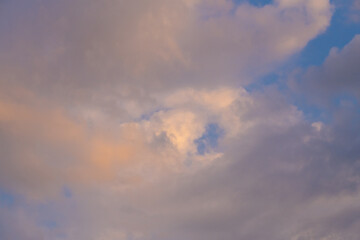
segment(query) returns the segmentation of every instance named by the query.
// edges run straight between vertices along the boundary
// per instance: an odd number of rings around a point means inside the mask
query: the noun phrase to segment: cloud
[[[358,173],[360,153],[357,149],[359,127],[350,123],[360,117],[350,109],[338,114],[338,120],[332,124],[325,125],[320,129],[303,119],[301,112],[292,106],[284,102],[277,92],[270,91],[263,95],[238,95],[229,107],[238,120],[243,129],[236,133],[225,131],[219,142],[218,150],[223,153],[209,164],[193,166],[181,161],[177,165],[182,167],[172,171],[167,168],[161,172],[155,171],[150,167],[157,162],[152,160],[141,176],[146,176],[146,180],[124,185],[121,181],[103,181],[81,189],[74,189],[72,199],[67,201],[56,199],[47,208],[59,225],[58,230],[67,233],[67,239],[175,239],[264,239],[330,239],[336,237],[340,239],[355,239],[358,235],[358,194],[359,178]],[[157,145],[157,150],[169,166],[174,166],[168,161],[171,157],[169,150],[178,143],[170,138],[168,144]],[[156,114],[140,124],[159,123]],[[129,171],[134,171],[137,166],[118,169],[119,176]],[[178,148],[184,158],[192,157],[194,161],[197,157],[182,153],[183,148]],[[47,238],[52,238],[56,232],[50,232]],[[164,128],[165,136],[172,133]],[[185,127],[189,122],[184,120]],[[192,112],[197,115],[200,111]],[[194,95],[206,94],[202,92]],[[190,101],[187,97],[184,102]]]
[[[353,22],[358,23],[360,20],[360,16],[359,12],[360,8],[360,1],[358,0],[354,0],[352,4],[351,10],[350,17]]]
[[[14,209],[10,210],[5,208],[0,207],[0,230],[1,234],[0,235],[2,239],[6,240],[10,240],[15,238],[19,239],[34,240],[41,239],[45,239],[43,230],[34,224],[33,218],[32,218],[26,213],[20,209]]]
[[[186,89],[159,98],[167,99],[165,107],[144,119],[121,124],[109,132],[99,123],[88,126],[72,116],[51,108],[40,100],[16,101],[14,95],[1,101],[1,123],[3,147],[2,170],[2,186],[27,198],[27,209],[35,210],[42,202],[42,213],[37,216],[29,215],[31,224],[48,219],[56,224],[50,230],[35,223],[34,234],[39,230],[44,238],[87,239],[217,239],[221,238],[234,239],[324,239],[337,237],[341,239],[356,239],[358,232],[357,210],[359,177],[358,172],[360,154],[358,147],[359,126],[350,123],[360,117],[351,109],[338,113],[338,120],[332,124],[309,123],[304,120],[301,112],[291,105],[287,104],[279,93],[271,89],[265,92],[251,94],[241,89],[202,90]],[[204,156],[196,152],[196,139],[204,134],[207,124],[216,122],[224,131],[214,152]],[[61,196],[64,184],[72,192],[71,196]],[[23,153],[11,159],[5,157],[15,155],[17,149],[22,149]],[[30,155],[42,157],[31,161]],[[191,118],[180,118],[190,113]]]
[[[293,5],[286,1],[278,1],[260,8],[247,4],[236,5],[228,1],[180,1],[172,2],[164,0],[128,2],[111,0],[101,3],[97,1],[64,1],[38,1],[22,3],[3,2],[3,8],[8,10],[1,15],[7,24],[0,25],[4,38],[1,50],[2,82],[19,82],[47,97],[62,101],[64,95],[68,95],[68,104],[85,104],[90,99],[104,105],[112,96],[128,100],[143,98],[147,99],[151,93],[156,93],[179,87],[209,87],[223,84],[248,83],[251,76],[264,73],[302,48],[312,39],[325,30],[329,24],[332,13],[331,6],[327,0],[322,0],[315,4],[310,1],[296,1]]]
[[[79,0],[75,1],[35,0],[31,1],[3,1],[0,5],[0,31],[3,37],[0,44],[0,139],[0,188],[15,196],[14,206],[0,207],[0,238],[94,240],[241,239],[297,240],[312,239],[355,239],[359,234],[358,207],[359,187],[359,114],[349,106],[334,113],[334,121],[329,123],[307,121],[300,110],[290,104],[284,94],[270,87],[261,92],[248,93],[242,86],[274,68],[302,49],[308,42],[327,29],[332,15],[332,7],[328,0],[278,0],[260,7],[244,3],[236,4],[232,1],[194,0],[116,1]],[[328,95],[335,93],[337,88],[356,94],[356,55],[358,36],[343,50],[333,50],[324,65],[309,70],[304,81],[317,93],[324,85]],[[341,80],[345,68],[347,74],[346,83]]]
[[[350,109],[339,112],[337,121],[331,124],[311,123],[304,120],[301,112],[286,102],[279,92],[269,89],[262,93],[248,93],[244,90],[224,88],[210,91],[186,89],[159,98],[167,99],[165,107],[144,119],[121,124],[109,132],[100,123],[89,126],[74,119],[70,116],[48,107],[40,100],[36,106],[36,100],[14,103],[14,96],[2,101],[1,114],[2,140],[11,145],[2,145],[5,155],[16,153],[11,149],[22,149],[26,153],[10,160],[2,157],[2,185],[29,198],[27,208],[36,209],[39,202],[43,204],[41,216],[31,216],[30,221],[41,222],[44,218],[56,223],[52,229],[36,226],[46,238],[56,239],[61,236],[66,239],[217,239],[221,238],[234,239],[324,239],[337,237],[341,239],[356,239],[358,232],[357,210],[359,177],[358,173],[360,154],[357,147],[360,129],[353,121],[360,117]],[[204,156],[196,151],[196,140],[205,133],[207,124],[216,122],[224,131],[214,152]],[[33,162],[28,156],[41,153],[46,148],[48,152]],[[71,196],[61,196],[64,184],[72,192]],[[17,181],[25,176],[29,180]],[[192,117],[180,118],[188,114]],[[33,147],[41,144],[41,148]]]
[[[72,114],[61,107],[52,103],[48,103],[31,92],[21,88],[15,87],[7,90],[0,99],[0,120],[2,149],[3,153],[1,175],[1,186],[35,199],[41,199],[60,194],[63,186],[70,184],[78,189],[94,184],[121,180],[124,184],[145,181],[161,174],[163,168],[170,172],[183,171],[185,167],[184,163],[189,155],[193,155],[195,166],[197,161],[204,161],[216,158],[219,154],[215,152],[206,156],[198,156],[195,140],[201,137],[206,130],[206,126],[213,121],[217,121],[226,128],[227,123],[236,121],[236,117],[232,116],[230,106],[239,96],[235,90],[225,89],[209,91],[197,91],[189,89],[166,96],[160,97],[166,101],[159,111],[152,113],[149,117],[135,121],[117,124],[112,121],[100,120],[95,117],[84,116],[80,119],[78,114]],[[155,171],[149,177],[146,171]]]
[[[93,130],[93,132],[86,127],[86,123],[74,120],[60,108],[55,109],[44,104],[38,104],[29,102],[14,102],[10,99],[0,99],[0,116],[1,136],[3,155],[1,162],[3,166],[1,170],[1,186],[25,193],[33,197],[37,197],[49,191],[53,194],[61,186],[67,182],[96,181],[103,178],[108,179],[113,175],[111,168],[121,164],[132,155],[133,150],[130,144],[112,137],[104,131]],[[122,137],[126,135],[126,131],[121,133]]]
[[[347,94],[359,98],[360,96],[360,72],[358,67],[360,60],[359,56],[360,48],[360,36],[356,35],[343,49],[332,48],[327,58],[321,66],[314,66],[308,69],[305,75],[297,87],[305,89],[311,97],[319,102],[328,102],[335,97],[340,97]]]

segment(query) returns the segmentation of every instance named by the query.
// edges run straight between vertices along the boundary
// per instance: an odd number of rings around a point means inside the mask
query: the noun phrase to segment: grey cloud
[[[27,240],[44,240],[45,238],[44,231],[34,223],[33,218],[31,217],[25,212],[21,209],[17,209],[15,208],[11,209],[7,209],[0,205],[0,235],[1,239],[6,240],[20,239]]]
[[[263,73],[304,47],[307,42],[326,29],[331,17],[331,5],[325,0],[317,7],[306,1],[289,6],[278,1],[263,8],[258,8],[245,3],[236,7],[229,1],[168,1],[164,0],[148,1],[122,1],[108,0],[104,2],[92,1],[51,1],[35,0],[19,2],[8,1],[2,2],[1,23],[0,28],[2,32],[0,65],[2,85],[17,84],[30,89],[52,101],[70,106],[101,108],[108,114],[115,111],[117,116],[125,121],[132,117],[139,117],[142,111],[151,111],[155,103],[152,95],[182,87],[210,88],[221,85],[232,85],[248,82],[251,76]],[[140,110],[129,113],[128,102],[133,102]],[[214,15],[205,12],[204,16],[200,14],[204,8],[218,13]]]
[[[360,61],[360,36],[356,35],[351,42],[342,49],[333,48],[324,63],[320,66],[313,67],[309,68],[299,84],[299,87],[306,91],[308,96],[321,102],[328,102],[333,97],[338,97],[345,94],[350,94],[358,98],[360,97],[360,71],[359,67]]]
[[[31,215],[28,220],[33,225],[45,218],[57,223],[55,227],[46,231],[35,224],[30,232],[39,238],[56,239],[58,235],[70,240],[101,239],[176,240],[187,239],[202,240],[233,239],[256,240],[267,239],[271,240],[338,239],[355,240],[359,233],[359,172],[360,162],[359,141],[360,129],[357,123],[360,117],[351,107],[342,109],[335,114],[335,121],[320,128],[316,128],[303,119],[302,113],[293,106],[286,103],[286,99],[280,93],[271,89],[262,93],[240,95],[229,107],[234,115],[239,117],[240,130],[233,136],[228,130],[225,136],[219,139],[219,148],[224,155],[200,170],[176,173],[172,171],[163,171],[155,179],[151,176],[158,173],[151,166],[158,162],[154,161],[147,164],[145,155],[141,156],[145,169],[143,181],[133,181],[125,182],[121,176],[133,168],[118,168],[119,177],[114,181],[102,181],[98,178],[94,181],[79,183],[67,181],[63,170],[59,168],[47,168],[47,173],[56,178],[55,181],[36,172],[34,177],[23,183],[14,181],[14,177],[1,174],[6,179],[13,179],[9,184],[2,179],[2,184],[22,193],[21,187],[35,191],[30,182],[38,179],[46,182],[52,191],[58,191],[65,182],[73,194],[69,199],[58,195],[45,198],[41,201],[27,199],[26,207],[31,212],[42,209],[38,215]],[[2,156],[10,156],[17,150],[25,147],[19,144],[27,142],[8,140],[9,129],[3,129],[2,142]],[[155,138],[156,150],[164,154],[162,158],[172,158],[164,152],[169,144],[157,145]],[[57,153],[60,158],[72,153],[67,146]],[[0,234],[13,237],[23,233],[10,230]],[[47,158],[44,163],[47,167],[55,164],[55,159]],[[197,103],[185,94],[189,99],[184,100],[186,105],[189,100],[195,108]],[[33,186],[42,186],[39,192],[49,190],[42,183]],[[14,173],[1,159],[1,163],[10,173]],[[21,166],[23,158],[11,163]],[[21,176],[32,177],[22,172],[14,171]],[[34,235],[20,235],[26,240]],[[44,140],[35,139],[34,143],[40,143]],[[29,166],[27,170],[34,170],[34,166]],[[182,109],[174,98],[179,110]],[[135,171],[138,165],[133,165]],[[98,168],[99,173],[104,169]],[[20,188],[13,184],[20,184]],[[71,167],[74,162],[69,162]]]
[[[190,172],[177,175],[166,175],[155,181],[133,186],[131,190],[120,189],[113,185],[101,185],[82,192],[80,195],[74,194],[74,201],[80,203],[75,210],[69,202],[56,201],[51,209],[60,209],[64,217],[62,231],[71,233],[67,239],[118,239],[138,239],[142,240],[157,239],[165,240],[170,239],[245,239],[294,240],[307,239],[348,239],[355,240],[359,233],[359,165],[360,157],[358,136],[360,128],[349,123],[360,118],[349,109],[347,114],[339,113],[340,118],[332,124],[325,126],[320,132],[302,119],[300,114],[272,92],[269,96],[255,98],[253,102],[239,103],[233,106],[239,115],[246,116],[245,121],[257,123],[235,137],[222,139],[219,148],[223,149],[224,155],[212,164],[194,173]],[[290,116],[296,116],[297,121],[290,121],[287,125],[275,123],[279,120],[286,120]],[[277,109],[265,117],[257,114],[265,109]]]
[[[23,208],[32,213],[20,218],[17,211],[0,209],[0,239],[13,239],[124,240],[239,240],[292,240],[337,239],[356,240],[359,235],[359,202],[360,138],[359,115],[350,107],[334,113],[334,122],[328,124],[308,123],[298,109],[288,103],[282,93],[272,90],[251,94],[239,89],[238,96],[229,90],[221,91],[215,87],[233,86],[239,79],[265,72],[300,49],[311,39],[326,28],[330,21],[331,9],[328,1],[297,1],[279,0],[260,9],[244,3],[235,8],[230,1],[84,1],[35,0],[31,1],[1,1],[0,9],[0,31],[5,33],[0,45],[0,152],[0,186],[22,195],[24,199]],[[359,41],[358,36],[342,51],[333,50],[324,65],[310,69],[304,80],[319,97],[330,96],[340,90],[358,94],[357,68]],[[187,149],[201,135],[203,125],[211,120],[225,130],[219,139],[217,149],[222,154],[208,162]],[[41,223],[47,218],[57,224],[45,231]],[[183,164],[184,159],[196,161],[201,167]],[[71,196],[62,196],[64,185],[72,192]],[[181,118],[185,112],[194,117],[191,122]],[[184,149],[184,153],[176,152],[176,142]],[[123,145],[134,148],[128,156]],[[194,131],[186,135],[186,127]]]

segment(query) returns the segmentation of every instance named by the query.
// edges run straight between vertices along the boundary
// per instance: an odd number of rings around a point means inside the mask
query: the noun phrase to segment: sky
[[[127,0],[0,0],[0,240],[7,240],[332,240],[359,240],[360,233],[360,0]]]

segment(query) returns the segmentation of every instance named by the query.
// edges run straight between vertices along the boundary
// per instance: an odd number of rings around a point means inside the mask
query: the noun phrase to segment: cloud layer
[[[360,233],[359,190],[360,128],[357,124],[360,116],[355,102],[331,106],[332,122],[309,121],[301,110],[290,102],[286,93],[271,86],[255,92],[246,91],[246,84],[254,82],[257,78],[278,68],[302,49],[329,26],[334,9],[328,0],[278,0],[260,7],[244,2],[201,0],[106,1],[84,0],[71,1],[35,0],[31,1],[4,1],[0,3],[0,93],[0,239],[135,240],[209,240],[226,239],[313,240],[356,240]],[[302,74],[291,89],[305,94],[309,101],[328,99],[340,93],[358,97],[359,36],[341,50],[332,49],[322,66],[311,67]]]

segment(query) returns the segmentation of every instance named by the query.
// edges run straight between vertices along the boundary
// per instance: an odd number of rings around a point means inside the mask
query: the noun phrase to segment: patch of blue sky
[[[270,0],[233,0],[233,1],[235,4],[248,3],[255,6],[261,7],[272,3],[274,1]]]
[[[71,198],[73,197],[73,193],[71,189],[67,186],[63,186],[62,193],[65,198]]]
[[[358,99],[352,93],[344,92],[331,97],[330,98],[328,104],[315,104],[307,100],[306,96],[298,95],[296,96],[292,95],[292,104],[296,106],[303,114],[306,120],[311,122],[320,121],[325,123],[329,123],[333,121],[332,115],[334,111],[347,108],[356,114],[360,114],[360,104]]]
[[[279,85],[279,81],[280,77],[278,73],[273,72],[261,77],[257,80],[244,87],[247,92],[252,93],[250,92],[262,91],[265,87],[276,84]]]
[[[37,220],[37,224],[40,226],[49,230],[53,230],[59,228],[59,222],[63,217],[62,213],[56,211],[56,203],[52,201],[46,201],[37,205],[37,211],[41,217],[41,218]]]
[[[58,227],[58,223],[56,221],[52,220],[47,220],[43,222],[42,225],[47,228],[50,229],[54,229]]]
[[[313,122],[320,121],[326,123],[330,122],[332,120],[330,110],[311,101],[303,94],[299,93],[295,93],[289,89],[287,81],[289,77],[289,73],[286,73],[286,70],[282,69],[277,72],[273,72],[261,77],[257,80],[250,84],[244,87],[248,93],[263,92],[270,88],[273,88],[280,92],[287,98],[288,102],[296,107],[300,111],[301,111],[306,121]],[[301,79],[301,75],[296,77],[300,77]]]
[[[300,54],[299,58],[298,63],[303,68],[314,65],[321,65],[324,61],[333,47],[342,48],[350,42],[356,34],[360,34],[360,24],[355,22],[351,21],[349,15],[352,2],[348,1],[344,1],[342,5],[333,3],[336,7],[332,18],[331,23],[327,30],[316,38],[309,42]]]
[[[7,208],[14,206],[16,202],[16,199],[14,195],[6,191],[0,189],[0,207],[9,207]]]
[[[299,67],[303,69],[304,71],[311,66],[317,66],[322,65],[329,54],[330,50],[334,47],[341,49],[345,46],[358,34],[360,34],[360,23],[354,22],[351,21],[349,15],[351,11],[352,1],[348,0],[342,1],[335,1],[337,0],[331,2],[335,7],[335,11],[332,18],[331,23],[327,30],[314,39],[310,41],[304,49],[298,54],[288,60],[285,64],[271,72],[261,76],[252,83],[244,87],[248,92],[261,91],[272,85],[284,93],[288,91],[285,80],[283,82],[284,76],[289,75],[294,69]],[[302,111],[306,119],[310,121],[316,121],[331,122],[331,114],[329,110],[316,105],[306,100],[306,98],[302,96],[294,96],[293,94],[291,102],[301,111]],[[338,106],[340,102],[349,101],[356,105],[359,105],[355,98],[348,94],[344,94],[333,98],[332,103]],[[261,5],[270,3],[272,1],[254,1],[253,4],[257,3]],[[235,0],[239,3],[246,1],[244,0]]]
[[[159,108],[152,110],[141,115],[139,118],[135,119],[135,121],[145,121],[150,120],[151,117],[157,113],[164,111],[165,112],[171,110],[171,108]]]
[[[319,121],[325,123],[329,123],[332,121],[332,117],[330,109],[318,105],[308,101],[305,96],[301,96],[297,95],[299,96],[293,96],[292,100],[291,101],[292,104],[297,107],[297,109],[301,111],[305,119],[306,120],[310,122],[317,122]]]
[[[234,4],[234,8],[230,10],[229,14],[234,14],[236,10],[237,6],[238,6],[245,3],[258,7],[262,7],[266,5],[270,4],[274,1],[270,0],[232,0],[232,1]],[[208,12],[201,18],[206,21],[206,20],[218,17],[223,15],[223,13],[214,11],[216,12],[211,12],[213,13],[209,15]],[[206,10],[205,8],[204,10]]]
[[[224,135],[224,131],[223,129],[219,127],[219,125],[215,123],[207,124],[204,134],[199,138],[194,141],[194,142],[197,146],[197,150],[198,154],[203,155],[211,150],[215,150],[218,145],[218,141],[220,137]]]
[[[359,107],[360,105],[358,100],[353,94],[347,93],[344,93],[340,94],[336,95],[338,96],[333,97],[332,102],[335,106],[340,107],[357,107],[357,111],[360,112],[360,108]]]

